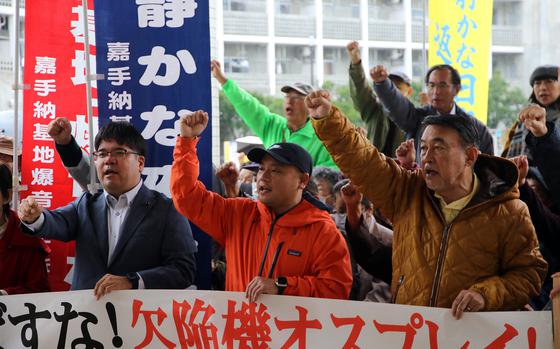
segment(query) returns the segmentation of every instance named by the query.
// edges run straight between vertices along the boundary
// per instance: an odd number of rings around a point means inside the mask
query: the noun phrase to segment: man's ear
[[[466,165],[473,167],[477,159],[480,152],[477,147],[473,145],[474,146],[470,146],[465,150],[466,154]]]
[[[140,173],[142,173],[143,169],[144,169],[145,161],[145,157],[141,155],[138,155],[138,157]]]
[[[455,96],[458,95],[461,90],[462,86],[460,85],[454,85],[453,87],[455,91]]]
[[[406,91],[406,95],[404,96],[409,97],[412,95],[413,91],[412,87],[410,86],[409,85]]]
[[[307,187],[307,183],[308,185],[310,179],[310,175],[307,173],[302,173],[300,179],[301,179],[300,184],[298,188],[299,189],[303,190]]]

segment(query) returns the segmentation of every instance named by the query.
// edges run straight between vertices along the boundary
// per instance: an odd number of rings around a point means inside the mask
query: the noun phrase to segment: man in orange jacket
[[[226,291],[244,291],[249,301],[255,301],[260,294],[278,294],[326,298],[348,299],[352,281],[352,274],[348,250],[343,237],[337,229],[328,212],[319,208],[320,204],[304,191],[312,170],[312,158],[306,150],[294,143],[277,143],[266,149],[255,149],[248,153],[249,159],[260,164],[257,176],[257,201],[247,198],[224,198],[207,190],[198,179],[199,166],[196,150],[197,138],[207,126],[209,116],[202,110],[181,118],[181,131],[175,147],[171,178],[171,193],[176,208],[225,248],[227,264]]]

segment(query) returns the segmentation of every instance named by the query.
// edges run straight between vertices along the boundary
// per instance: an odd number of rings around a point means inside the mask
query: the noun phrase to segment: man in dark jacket
[[[396,124],[407,134],[407,138],[414,138],[416,143],[420,145],[420,129],[422,122],[427,116],[445,114],[464,116],[468,115],[455,103],[454,99],[461,89],[461,78],[456,69],[449,65],[437,65],[430,68],[426,75],[425,82],[428,88],[429,106],[417,108],[410,101],[399,93],[390,81],[385,67],[378,65],[371,70],[370,74],[375,83],[374,89],[381,101],[389,111],[389,115]],[[478,147],[482,153],[494,155],[493,140],[486,126],[476,119],[472,118],[478,134]],[[417,151],[417,158],[420,158],[420,147]]]
[[[196,246],[187,220],[174,209],[172,201],[162,194],[147,188],[143,183],[140,176],[145,164],[145,148],[144,139],[131,123],[111,122],[100,129],[95,139],[94,159],[98,177],[104,189],[102,193],[85,193],[69,205],[51,211],[45,210],[30,196],[21,202],[18,212],[27,234],[65,241],[76,241],[76,259],[71,289],[94,289],[94,293],[98,298],[111,291],[129,289],[182,289],[191,285],[195,275],[195,258]]]

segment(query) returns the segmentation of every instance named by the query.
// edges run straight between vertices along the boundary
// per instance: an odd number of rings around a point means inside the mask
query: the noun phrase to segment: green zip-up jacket
[[[405,134],[389,117],[388,112],[377,98],[372,88],[367,82],[364,70],[361,63],[359,64],[350,64],[349,71],[349,88],[354,107],[360,114],[361,118],[366,124],[367,137],[373,145],[386,155],[391,157],[395,157],[395,151],[402,142],[406,140]]]
[[[312,157],[314,166],[324,166],[338,169],[330,155],[317,137],[309,119],[304,127],[292,133],[287,126],[287,122],[286,118],[272,112],[249,93],[241,88],[233,81],[228,79],[222,88],[224,93],[242,119],[248,126],[262,141],[266,149],[273,144],[281,142],[291,142],[299,145],[308,151]]]

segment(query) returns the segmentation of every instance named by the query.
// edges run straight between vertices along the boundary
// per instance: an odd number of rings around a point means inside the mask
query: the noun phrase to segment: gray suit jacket
[[[176,211],[171,200],[163,195],[142,185],[129,210],[121,229],[118,241],[110,261],[108,261],[108,226],[106,201],[103,192],[94,194],[86,193],[68,205],[51,211],[45,211],[45,220],[41,230],[34,232],[22,225],[25,232],[32,235],[58,240],[76,242],[76,254],[72,284],[72,290],[92,289],[100,278],[107,273],[124,276],[129,273],[139,272],[146,288],[157,289],[184,289],[192,284],[195,274],[195,257],[196,247],[188,221]]]

